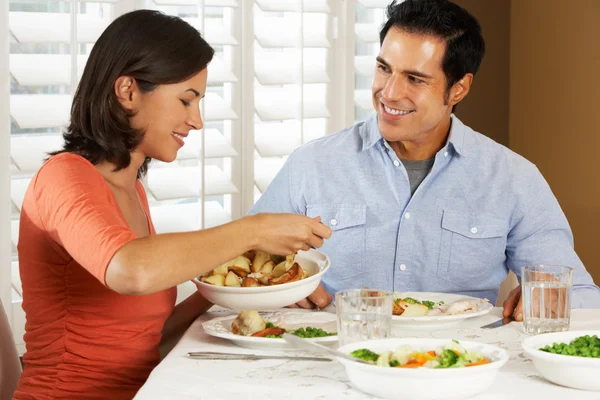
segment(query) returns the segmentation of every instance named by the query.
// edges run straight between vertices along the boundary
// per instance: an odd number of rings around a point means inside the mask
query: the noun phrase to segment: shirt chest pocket
[[[505,262],[507,228],[503,220],[485,213],[477,214],[462,212],[444,211],[442,219],[442,227],[438,274],[441,278],[461,284],[461,282],[471,282],[475,279],[489,277],[495,269],[500,267]]]
[[[331,279],[337,281],[344,281],[355,278],[365,273],[364,266],[366,231],[366,205],[354,204],[316,204],[307,206],[307,217],[321,217],[322,223],[332,228],[332,235],[319,250],[329,256],[331,260],[331,267],[328,274]]]

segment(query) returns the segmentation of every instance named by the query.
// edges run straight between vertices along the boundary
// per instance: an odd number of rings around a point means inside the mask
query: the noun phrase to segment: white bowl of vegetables
[[[559,385],[583,390],[600,391],[600,381],[599,377],[600,367],[600,331],[575,331],[561,332],[537,335],[524,340],[522,345],[527,355],[531,358],[536,369],[545,379]]]
[[[352,343],[338,348],[342,352],[371,362],[366,364],[338,358],[345,368],[349,379],[354,387],[368,394],[386,399],[439,400],[465,399],[483,392],[493,383],[499,370],[509,358],[507,351],[496,346],[481,343],[464,341],[459,342],[446,339],[391,338]]]

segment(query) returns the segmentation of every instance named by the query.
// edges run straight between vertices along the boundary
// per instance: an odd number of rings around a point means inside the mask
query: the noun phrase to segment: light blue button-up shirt
[[[334,232],[320,250],[330,257],[332,266],[323,279],[324,286],[331,292],[345,289],[365,287],[399,291],[427,291],[460,293],[496,301],[500,285],[510,269],[520,278],[520,267],[530,264],[560,264],[574,267],[572,307],[600,307],[600,291],[574,251],[572,234],[567,220],[549,186],[535,165],[503,146],[469,128],[453,115],[448,143],[436,154],[433,168],[412,196],[406,168],[379,132],[376,116],[337,133],[313,141],[296,150],[249,213],[286,212],[320,217]]]

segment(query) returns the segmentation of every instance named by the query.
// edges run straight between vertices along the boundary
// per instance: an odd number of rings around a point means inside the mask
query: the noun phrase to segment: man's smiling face
[[[372,85],[373,105],[378,114],[379,129],[383,137],[390,142],[408,141],[427,142],[429,137],[437,132],[436,128],[444,124],[451,114],[452,105],[448,103],[447,81],[441,65],[447,45],[437,37],[408,33],[392,27],[387,33],[380,50]]]

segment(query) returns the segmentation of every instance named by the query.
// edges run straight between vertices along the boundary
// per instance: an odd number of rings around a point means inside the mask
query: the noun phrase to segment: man
[[[446,0],[408,0],[388,7],[388,20],[380,32],[381,49],[377,59],[372,91],[376,115],[342,131],[306,144],[293,153],[251,212],[292,212],[320,218],[334,231],[321,250],[331,258],[332,266],[322,283],[329,292],[364,286],[399,291],[432,291],[461,293],[496,301],[500,284],[511,270],[519,276],[523,265],[546,263],[567,265],[574,268],[573,307],[600,307],[600,292],[574,251],[570,227],[547,183],[534,165],[518,155],[466,126],[452,114],[453,109],[468,93],[486,50],[479,23],[465,10]],[[504,314],[521,319],[520,288],[516,288],[505,303]]]

